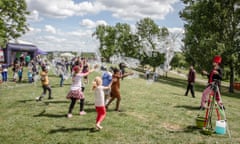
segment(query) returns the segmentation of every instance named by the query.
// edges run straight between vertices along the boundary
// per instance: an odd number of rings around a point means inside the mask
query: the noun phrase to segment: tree
[[[5,47],[6,43],[11,39],[15,39],[19,37],[23,34],[28,30],[26,20],[26,15],[30,14],[29,13],[26,9],[27,9],[27,6],[25,0],[1,0],[0,3],[0,16],[1,14],[0,21],[0,46]]]
[[[169,34],[167,28],[159,28],[155,22],[149,18],[146,18],[141,20],[136,24],[137,30],[136,34],[132,33],[129,25],[124,23],[118,23],[114,26],[106,26],[102,25],[98,26],[93,34],[100,42],[100,46],[99,50],[102,56],[108,60],[112,56],[115,54],[118,54],[122,56],[134,58],[140,60],[141,64],[148,64],[154,67],[154,68],[158,66],[164,62],[164,54],[155,48],[159,46],[158,45],[159,41],[163,40]]]
[[[136,35],[132,34],[131,29],[129,24],[125,24],[118,23],[115,25],[116,35],[116,51],[120,54],[127,57],[131,57],[136,58],[139,51],[138,38]]]
[[[148,64],[155,68],[164,62],[164,54],[161,54],[159,50],[157,52],[156,49],[157,45],[158,47],[158,42],[168,35],[168,30],[165,28],[160,29],[159,27],[152,19],[148,18],[145,18],[136,23],[137,34],[140,38],[140,42],[142,45],[139,57],[141,64]]]
[[[119,23],[118,23],[114,26],[109,26],[99,25],[96,29],[96,30],[93,34],[100,42],[100,46],[99,50],[102,56],[108,60],[109,62],[109,59],[112,55],[117,54],[128,57],[136,58],[138,57],[139,47],[140,49],[139,39],[137,35],[131,33],[131,29],[129,25],[124,23],[123,24]]]
[[[186,63],[185,58],[183,54],[184,53],[178,52],[174,55],[174,56],[170,64],[173,68],[182,67],[186,67]],[[193,65],[195,64],[193,63],[192,63]]]
[[[210,69],[211,65],[212,59],[215,55],[221,55],[223,58],[223,66],[226,66],[230,68],[230,77],[229,92],[233,92],[234,70],[239,63],[236,60],[239,55],[239,30],[240,16],[239,9],[235,8],[237,0],[221,1],[223,0],[200,0],[196,1],[192,0],[182,0],[186,7],[180,13],[181,18],[187,22],[184,27],[185,27],[185,37],[183,40],[185,44],[183,51],[186,57],[186,61],[190,62],[194,61],[196,69],[201,70],[205,68]]]
[[[116,32],[115,28],[111,26],[110,26],[101,25],[97,26],[96,30],[93,34],[94,37],[95,35],[98,40],[99,38],[100,44],[99,50],[102,56],[102,57],[106,58],[107,61],[109,61],[109,58],[116,53],[117,49],[116,51]]]

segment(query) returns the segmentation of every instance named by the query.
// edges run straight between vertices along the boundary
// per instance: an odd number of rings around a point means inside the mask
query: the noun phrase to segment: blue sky
[[[75,51],[79,52],[84,51],[96,51],[100,42],[91,36],[97,25],[101,24],[108,25],[114,25],[118,22],[130,24],[134,30],[135,23],[146,17],[150,17],[161,27],[166,27],[173,33],[177,32],[178,33],[183,31],[183,22],[179,17],[178,13],[183,8],[183,4],[178,0],[120,0],[79,0],[26,0],[28,7],[28,11],[32,12],[28,19],[30,31],[20,38],[19,41],[25,41],[36,45],[41,49],[47,51]]]

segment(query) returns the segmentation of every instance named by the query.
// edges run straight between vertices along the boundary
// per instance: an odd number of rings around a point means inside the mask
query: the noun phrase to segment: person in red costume
[[[213,68],[209,73],[205,71],[202,72],[203,74],[208,76],[208,84],[204,91],[203,92],[201,100],[201,104],[200,109],[205,109],[206,101],[207,103],[208,97],[209,95],[212,90],[211,87],[213,86],[211,86],[213,82],[217,81],[218,88],[220,87],[220,82],[222,79],[222,68],[221,70],[220,65],[222,61],[222,60],[221,56],[215,56],[213,60],[212,66],[213,64]],[[219,89],[218,89],[216,95],[216,100],[219,106],[222,107],[223,107],[223,104],[222,103],[220,94]]]

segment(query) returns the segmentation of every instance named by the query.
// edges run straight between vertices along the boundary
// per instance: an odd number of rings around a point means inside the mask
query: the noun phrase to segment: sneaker
[[[40,96],[35,98],[37,102],[38,101],[41,101],[41,97]]]
[[[96,128],[97,130],[101,130],[103,127],[98,124],[96,124]]]
[[[70,118],[72,117],[72,114],[67,114],[67,117]]]
[[[49,97],[48,99],[53,99],[53,97]]]
[[[80,113],[78,114],[82,115],[86,115],[86,112],[84,111],[80,111]]]

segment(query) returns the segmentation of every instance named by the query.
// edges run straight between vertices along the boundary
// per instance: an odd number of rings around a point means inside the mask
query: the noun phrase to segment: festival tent
[[[62,57],[67,57],[71,58],[76,57],[71,53],[63,53],[59,55]]]
[[[4,47],[4,56],[6,64],[11,65],[16,57],[18,57],[16,56],[20,54],[18,53],[24,53],[24,52],[28,54],[32,58],[34,58],[37,54],[38,49],[35,45],[29,44],[13,43],[8,43],[6,47],[5,49]]]
[[[37,55],[47,55],[48,53],[40,49],[37,49]]]

